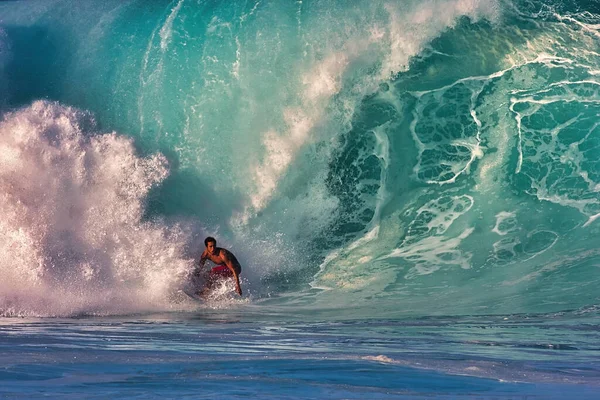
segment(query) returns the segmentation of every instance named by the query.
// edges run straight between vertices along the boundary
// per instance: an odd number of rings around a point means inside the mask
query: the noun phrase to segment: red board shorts
[[[210,272],[210,276],[212,279],[225,278],[232,277],[234,276],[230,269],[225,265],[218,265],[214,267],[213,267]]]

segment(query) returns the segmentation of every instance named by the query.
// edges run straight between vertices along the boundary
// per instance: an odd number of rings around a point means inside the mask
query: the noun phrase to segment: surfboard
[[[205,296],[201,295],[197,288],[192,289],[188,288],[183,288],[181,291],[190,298],[191,298],[198,301],[203,301],[205,300]]]
[[[178,304],[184,303],[189,301],[190,299],[195,301],[202,302],[204,301],[203,297],[199,293],[202,286],[197,285],[197,282],[188,281],[172,292],[169,297],[171,302]]]

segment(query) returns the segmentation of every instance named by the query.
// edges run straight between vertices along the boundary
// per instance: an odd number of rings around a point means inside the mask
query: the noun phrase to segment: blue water
[[[196,0],[116,1],[41,0],[0,2],[0,340],[2,363],[0,396],[144,397],[403,398],[599,398],[598,348],[600,261],[600,9],[598,1],[537,0],[211,1]],[[207,235],[214,236],[242,262],[242,299],[236,296],[230,283],[221,286],[204,302],[193,301],[183,293]]]
[[[299,321],[280,315],[268,315],[257,307],[253,310],[175,314],[103,318],[5,320],[1,325],[2,398],[48,396],[102,398],[158,397],[179,398],[402,398],[529,399],[597,398],[600,363],[598,359],[599,319],[573,314],[567,324],[557,315],[454,318],[425,318],[402,320],[347,321],[311,321],[307,315]]]

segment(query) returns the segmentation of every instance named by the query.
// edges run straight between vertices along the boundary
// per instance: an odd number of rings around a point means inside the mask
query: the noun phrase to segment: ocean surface
[[[184,0],[43,0],[0,2],[0,398],[108,398],[581,399],[600,399],[600,2],[596,0],[264,0],[224,1]],[[234,253],[242,265],[242,297],[235,295],[231,282],[223,284],[204,302],[184,295],[208,234]]]

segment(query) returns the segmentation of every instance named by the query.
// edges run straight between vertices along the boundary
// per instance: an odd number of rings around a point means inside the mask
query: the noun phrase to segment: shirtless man
[[[206,287],[202,292],[203,293],[210,291],[216,282],[222,279],[232,277],[235,279],[236,287],[236,291],[241,297],[242,291],[240,287],[239,276],[241,272],[241,265],[233,254],[226,249],[217,247],[216,239],[212,237],[207,237],[204,241],[206,248],[202,254],[198,264],[200,268],[197,269],[196,273],[200,273],[200,269],[204,266],[206,260],[210,260],[216,264],[210,271]]]

